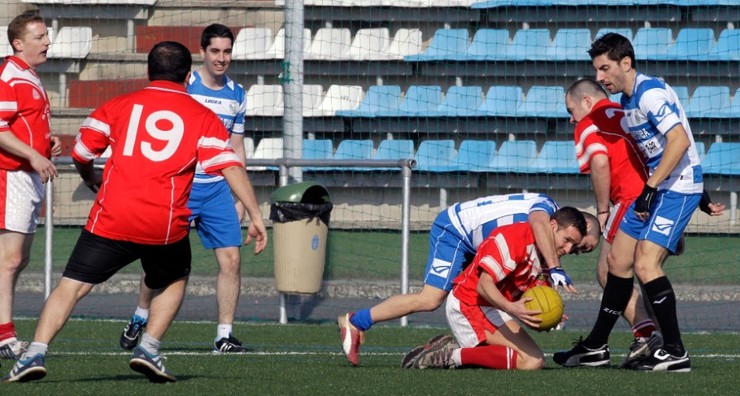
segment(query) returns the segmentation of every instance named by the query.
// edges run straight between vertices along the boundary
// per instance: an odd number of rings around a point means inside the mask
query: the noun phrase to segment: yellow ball
[[[558,325],[561,321],[564,309],[564,304],[560,294],[554,289],[545,285],[540,285],[529,289],[520,297],[524,299],[529,297],[534,299],[524,304],[528,309],[542,312],[536,316],[543,320],[539,324],[539,328],[534,328],[534,330],[541,331],[546,331],[551,329]]]

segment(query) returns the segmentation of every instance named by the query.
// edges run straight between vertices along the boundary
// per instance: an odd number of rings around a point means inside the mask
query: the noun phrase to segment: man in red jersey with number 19
[[[197,161],[210,173],[220,172],[246,208],[251,220],[246,243],[256,239],[255,253],[261,252],[266,245],[267,235],[253,190],[243,165],[228,144],[228,133],[216,114],[188,95],[184,86],[193,64],[189,50],[179,42],[161,42],[153,47],[148,56],[149,87],[115,98],[94,111],[83,123],[73,153],[75,164],[86,185],[98,192],[86,226],[77,242],[59,283],[45,304],[38,322],[34,340],[4,380],[9,382],[37,380],[46,375],[44,360],[49,344],[62,328],[77,302],[97,284],[104,282],[120,269],[137,259],[141,259],[146,285],[155,290],[148,326],[129,363],[131,368],[146,375],[153,382],[176,381],[175,377],[165,369],[159,350],[161,340],[181,305],[191,265],[187,203]],[[102,154],[109,145],[113,151],[100,178],[92,166],[92,160]]]

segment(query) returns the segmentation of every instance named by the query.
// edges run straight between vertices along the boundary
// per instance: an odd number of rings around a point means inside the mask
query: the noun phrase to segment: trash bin
[[[302,182],[278,188],[271,195],[271,203],[270,219],[273,223],[274,266],[277,292],[289,294],[312,294],[320,291],[325,263],[329,218],[333,206],[326,188],[314,182]]]

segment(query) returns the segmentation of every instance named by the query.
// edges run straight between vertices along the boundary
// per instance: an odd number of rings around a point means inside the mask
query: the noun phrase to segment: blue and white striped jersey
[[[244,123],[246,108],[246,94],[242,86],[231,80],[228,76],[224,76],[225,82],[224,86],[218,90],[214,90],[207,87],[202,83],[202,78],[197,71],[193,71],[187,85],[187,90],[190,95],[199,102],[207,107],[217,114],[230,134],[244,134]],[[209,175],[205,173],[199,163],[197,167],[194,182],[200,183],[204,182],[208,183],[223,180],[222,176]]]
[[[494,195],[454,204],[447,210],[451,223],[474,252],[482,242],[496,227],[521,222],[526,222],[530,213],[536,211],[543,211],[551,215],[560,208],[548,195],[532,193],[522,194]]]
[[[691,145],[671,174],[657,189],[664,190],[669,190],[684,194],[699,193],[703,192],[703,176],[698,153],[685,112],[674,90],[667,84],[658,78],[638,73],[636,78],[632,96],[623,95],[621,99],[629,132],[647,159],[647,164],[651,174],[661,161],[667,140],[665,134],[680,123],[685,130]]]

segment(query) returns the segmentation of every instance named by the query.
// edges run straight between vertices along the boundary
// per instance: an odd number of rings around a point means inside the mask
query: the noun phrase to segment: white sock
[[[232,324],[218,324],[217,329],[217,335],[216,339],[219,340],[223,338],[227,338],[231,335],[232,331]]]
[[[48,349],[48,344],[46,344],[38,342],[32,342],[28,347],[26,353],[26,355],[30,357],[35,355],[40,354],[44,357],[47,353]]]
[[[148,320],[149,313],[149,309],[142,308],[139,306],[138,305],[134,313],[134,314],[146,320]]]
[[[149,353],[153,355],[158,355],[160,346],[162,341],[156,339],[152,337],[146,332],[142,335],[139,346]]]

